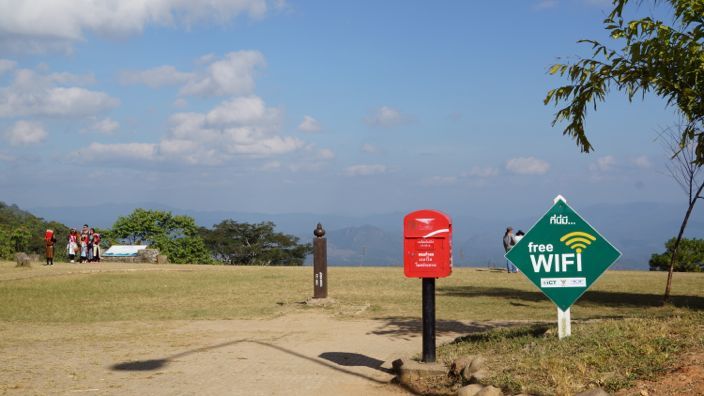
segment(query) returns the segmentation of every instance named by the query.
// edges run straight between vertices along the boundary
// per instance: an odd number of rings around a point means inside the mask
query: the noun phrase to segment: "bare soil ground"
[[[692,395],[704,395],[704,353],[687,354],[681,361],[680,367],[665,374],[655,381],[641,381],[634,387],[617,392],[615,396],[669,396]]]
[[[1,349],[3,368],[0,372],[0,393],[23,395],[31,394],[162,395],[213,395],[230,394],[253,395],[311,395],[316,394],[361,395],[391,395],[404,394],[403,390],[390,383],[392,376],[382,366],[383,362],[398,353],[412,354],[420,349],[419,337],[402,332],[396,336],[383,320],[339,321],[321,314],[306,313],[286,316],[268,320],[179,321],[139,323],[131,322],[115,322],[81,325],[54,324],[21,326],[5,323],[0,325]]]

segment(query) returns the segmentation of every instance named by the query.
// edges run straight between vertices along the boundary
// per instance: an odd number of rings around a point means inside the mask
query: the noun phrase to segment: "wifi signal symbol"
[[[560,241],[565,243],[569,247],[574,250],[578,253],[580,253],[596,239],[595,237],[585,232],[578,231],[574,232],[571,232],[561,237]]]

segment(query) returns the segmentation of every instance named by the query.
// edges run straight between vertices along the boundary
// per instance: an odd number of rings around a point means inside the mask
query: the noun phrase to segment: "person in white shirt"
[[[513,238],[514,242],[514,246],[524,237],[525,233],[521,230],[519,230],[514,236]],[[515,266],[513,266],[513,272],[515,273],[519,272],[519,269]]]

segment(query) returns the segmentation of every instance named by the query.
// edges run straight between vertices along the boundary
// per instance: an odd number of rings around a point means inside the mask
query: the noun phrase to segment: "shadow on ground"
[[[422,320],[417,318],[399,317],[374,318],[383,322],[378,328],[370,332],[370,334],[395,336],[404,339],[408,339],[414,337],[420,337],[422,334]],[[515,323],[507,322],[463,323],[465,322],[450,320],[436,320],[436,335],[441,336],[451,334],[465,334],[481,332],[500,327],[506,327],[515,325]]]
[[[658,294],[628,293],[622,292],[587,291],[578,301],[581,306],[595,305],[619,307],[655,307],[663,305],[662,295]],[[536,302],[549,300],[539,291],[532,291],[508,288],[497,288],[462,286],[452,286],[448,287],[440,287],[436,290],[438,295],[467,297],[498,297],[508,299]],[[675,295],[670,298],[673,306],[699,310],[704,309],[704,297]]]
[[[359,366],[367,367],[389,373],[389,370],[382,368],[383,361],[360,354],[347,352],[326,352],[319,355],[320,358],[330,361],[338,365],[350,367]]]
[[[288,355],[308,361],[349,375],[358,377],[373,382],[381,384],[387,384],[391,382],[383,380],[347,369],[343,367],[368,367],[389,374],[389,370],[382,368],[383,361],[364,355],[356,353],[344,352],[324,352],[317,357],[311,357],[295,351],[267,342],[248,339],[241,339],[186,351],[163,358],[117,363],[109,368],[114,371],[151,371],[163,369],[172,361],[179,358],[193,354],[207,352],[212,350],[246,342],[257,344],[265,347],[274,349]]]
[[[248,340],[242,339],[241,340],[237,340],[199,348],[186,351],[163,358],[146,360],[125,362],[116,364],[110,367],[113,371],[151,371],[160,369],[166,366],[171,361],[178,358],[189,355],[225,347],[247,341]]]

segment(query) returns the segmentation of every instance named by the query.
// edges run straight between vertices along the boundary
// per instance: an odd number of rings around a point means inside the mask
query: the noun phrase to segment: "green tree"
[[[46,229],[50,229],[54,230],[57,241],[57,247],[55,251],[55,261],[65,260],[66,254],[63,243],[65,243],[68,232],[68,228],[62,224],[54,221],[48,222],[27,212],[22,210],[15,205],[10,205],[0,202],[0,257],[4,259],[13,259],[14,253],[21,251],[28,253],[44,254],[45,248],[44,234]]]
[[[677,250],[674,271],[681,272],[704,272],[704,239],[700,239],[694,238],[692,239],[682,238]],[[672,238],[665,243],[666,250],[664,253],[652,255],[649,263],[651,270],[658,270],[665,271],[669,270],[672,258],[675,248],[676,238]]]
[[[209,263],[211,258],[199,234],[199,230],[193,218],[183,215],[174,215],[168,211],[148,210],[137,208],[130,215],[118,218],[109,233],[108,237],[117,240],[122,240],[132,244],[146,244],[159,250],[168,256],[170,261],[174,263]]]
[[[14,251],[11,238],[10,239],[11,231],[6,227],[0,226],[0,259],[11,260],[13,255]]]
[[[592,57],[580,58],[573,64],[555,64],[549,70],[550,74],[558,74],[569,79],[569,84],[550,90],[544,100],[545,104],[553,103],[557,106],[566,105],[557,111],[552,125],[563,121],[568,122],[562,134],[572,136],[583,152],[590,152],[593,148],[586,135],[584,122],[589,106],[596,110],[598,102],[603,102],[611,89],[624,92],[629,100],[652,92],[662,98],[682,116],[685,122],[680,138],[682,148],[690,141],[696,141],[695,162],[704,164],[704,2],[700,0],[669,0],[659,2],[669,4],[674,12],[674,19],[671,25],[649,17],[625,21],[624,9],[630,0],[613,0],[614,8],[603,22],[612,39],[620,44],[620,49],[612,49],[596,40],[580,40],[593,48]]]
[[[13,247],[15,252],[27,252],[31,242],[32,236],[31,232],[25,227],[21,226],[14,229],[10,237]]]
[[[630,0],[613,0],[614,8],[604,22],[605,28],[615,42],[620,43],[620,48],[613,49],[595,40],[580,40],[593,48],[592,57],[578,59],[574,64],[555,64],[549,69],[550,74],[558,74],[568,79],[571,83],[549,91],[543,103],[560,107],[552,123],[567,122],[563,134],[573,137],[583,152],[590,152],[593,148],[586,135],[584,122],[589,106],[596,110],[598,103],[603,102],[612,88],[625,93],[630,102],[638,95],[643,96],[651,92],[666,100],[667,105],[675,109],[684,121],[677,135],[672,159],[681,159],[683,152],[691,149],[690,165],[696,170],[704,164],[704,0],[675,0],[659,1],[672,7],[674,18],[670,25],[650,17],[641,18],[627,21],[624,17],[624,9]],[[672,251],[671,264],[664,295],[664,302],[669,300],[672,277],[678,247],[694,205],[702,195],[702,187],[694,188],[690,178],[689,204]]]
[[[265,222],[253,224],[245,223],[239,223],[229,218],[214,226],[212,230],[201,229],[206,244],[212,253],[216,260],[229,264],[250,265],[302,265],[307,254],[312,253],[312,246],[308,244],[300,244],[298,237],[274,231],[275,225],[271,222]]]

